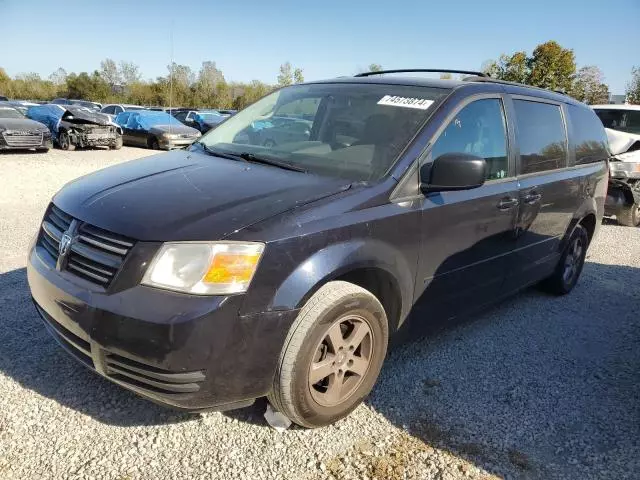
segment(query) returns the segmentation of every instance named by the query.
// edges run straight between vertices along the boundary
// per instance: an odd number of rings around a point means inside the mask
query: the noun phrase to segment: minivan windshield
[[[267,96],[233,116],[202,138],[200,143],[211,153],[242,155],[246,158],[264,157],[306,172],[358,181],[377,180],[385,174],[425,121],[435,100],[449,93],[449,89],[399,85],[334,83],[295,85],[281,89]]]

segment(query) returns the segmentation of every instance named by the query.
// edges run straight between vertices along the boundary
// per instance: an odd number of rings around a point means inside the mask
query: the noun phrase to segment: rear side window
[[[572,129],[572,133],[576,151],[576,164],[584,164],[596,162],[604,160],[608,157],[607,138],[603,126],[601,122],[594,112],[589,109],[568,105],[569,119]]]
[[[508,164],[505,119],[501,101],[497,99],[484,99],[474,101],[459,111],[439,137],[430,153],[433,159],[447,153],[468,153],[485,159],[487,163],[487,179],[492,180],[504,178],[508,175]]]
[[[567,158],[566,134],[560,107],[556,105],[526,100],[514,100],[519,145],[520,149],[520,174],[526,174],[552,170],[565,167]]]

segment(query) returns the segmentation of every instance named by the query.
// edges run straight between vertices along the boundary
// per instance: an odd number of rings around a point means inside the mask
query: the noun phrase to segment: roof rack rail
[[[366,77],[370,76],[394,73],[452,73],[473,75],[479,77],[485,78],[489,78],[489,75],[485,73],[476,71],[461,70],[449,69],[396,69],[394,70],[390,70],[372,71],[360,73],[355,75],[355,77]]]
[[[543,90],[567,96],[567,92],[557,89],[552,90],[516,82],[504,80],[496,79],[486,75],[481,76],[468,77],[463,80],[465,81],[476,82],[480,82],[495,83],[516,86],[536,89],[539,90]]]

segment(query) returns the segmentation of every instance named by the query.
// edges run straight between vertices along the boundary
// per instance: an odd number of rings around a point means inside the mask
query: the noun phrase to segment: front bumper
[[[22,136],[7,134],[7,132],[3,132],[0,136],[0,150],[15,150],[36,149],[40,150],[53,148],[51,136],[49,133],[45,134],[31,135],[22,135]]]
[[[30,251],[27,269],[29,284],[34,302],[48,330],[61,345],[79,361],[104,377],[155,402],[186,410],[227,409],[250,405],[255,398],[266,395],[270,390],[280,351],[289,328],[298,311],[271,312],[247,316],[239,316],[242,296],[201,297],[174,293],[139,285],[114,293],[93,291],[80,279],[65,271],[56,271],[43,261],[36,246]]]
[[[89,133],[77,131],[75,132],[70,132],[70,139],[73,144],[81,148],[94,147],[112,147],[116,145],[116,141],[121,135],[115,132],[103,133]]]
[[[174,149],[185,148],[195,142],[198,138],[197,137],[174,139],[168,139],[160,136],[159,140],[159,147],[162,149],[169,150]]]

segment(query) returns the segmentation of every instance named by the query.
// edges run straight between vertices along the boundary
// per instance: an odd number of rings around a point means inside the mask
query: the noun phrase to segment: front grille
[[[77,276],[105,288],[109,286],[135,242],[127,237],[107,231],[98,227],[76,220],[52,204],[43,221],[39,239],[37,244],[44,249],[51,258],[53,264],[72,273]],[[59,261],[60,242],[64,233],[68,233],[72,239],[65,261]]]
[[[49,332],[60,345],[69,353],[91,369],[101,372],[109,378],[134,389],[163,395],[167,395],[197,392],[206,377],[203,371],[172,372],[164,370],[109,352],[94,344],[94,352],[99,353],[92,357],[92,347],[88,336],[83,338],[73,333],[59,323],[53,318],[36,303],[36,308]],[[101,362],[98,366],[95,362]]]
[[[2,134],[5,141],[8,146],[17,147],[34,147],[42,145],[43,134],[40,132],[12,132],[6,131],[2,133]]]

